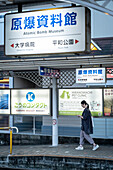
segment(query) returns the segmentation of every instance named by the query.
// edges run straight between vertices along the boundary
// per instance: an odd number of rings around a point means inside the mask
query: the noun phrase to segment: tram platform
[[[60,170],[69,169],[67,170],[92,169],[101,169],[112,170],[113,168],[113,146],[111,145],[100,145],[99,149],[95,151],[92,150],[92,146],[88,144],[84,145],[84,150],[82,151],[78,151],[74,149],[79,145],[76,143],[74,144],[60,144],[56,147],[52,147],[52,145],[13,145],[13,151],[12,155],[9,155],[9,146],[3,145],[0,146],[0,167],[12,168],[21,169],[35,169],[39,170],[41,169],[48,170],[52,170],[56,169]]]

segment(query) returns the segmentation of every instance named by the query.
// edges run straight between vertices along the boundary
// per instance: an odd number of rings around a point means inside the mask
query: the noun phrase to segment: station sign
[[[25,12],[21,13],[7,14],[5,16],[5,55],[13,56],[24,55],[46,54],[65,53],[79,52],[90,51],[91,33],[90,23],[91,25],[90,16],[90,11],[88,8],[82,7],[72,7],[70,8],[64,8],[35,11]]]
[[[76,69],[76,83],[105,83],[105,76],[106,78],[105,74],[106,76],[105,72],[105,68],[83,68],[85,69],[82,68],[80,69]]]
[[[53,77],[58,78],[59,78],[60,72],[58,69],[54,69],[45,67],[39,67],[39,75],[41,76],[45,76],[53,78]]]
[[[51,114],[50,103],[50,89],[17,89],[19,90],[14,89],[12,90],[11,91],[11,114],[20,115],[49,115]]]

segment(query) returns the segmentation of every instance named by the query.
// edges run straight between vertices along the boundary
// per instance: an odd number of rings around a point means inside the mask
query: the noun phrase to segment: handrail
[[[16,130],[18,134],[18,128],[16,127],[0,127],[0,131],[2,129],[6,130],[4,129],[16,129]]]
[[[18,128],[16,127],[0,127],[0,129],[6,130],[6,129],[10,130],[10,155],[12,155],[12,129],[16,129],[16,130],[18,134]]]

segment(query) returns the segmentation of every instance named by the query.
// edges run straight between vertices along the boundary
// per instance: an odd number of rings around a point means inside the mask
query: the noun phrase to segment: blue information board
[[[49,77],[53,78],[51,77],[59,78],[60,73],[58,69],[47,68],[45,67],[40,67],[39,72],[40,77],[41,76],[45,76]]]

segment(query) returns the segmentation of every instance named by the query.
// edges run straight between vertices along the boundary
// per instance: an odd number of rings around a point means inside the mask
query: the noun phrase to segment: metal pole
[[[56,78],[53,78],[52,80],[53,84],[53,88],[52,91],[53,89],[52,93],[52,97],[53,105],[52,110],[53,108],[52,112],[53,110],[52,124],[52,146],[58,146],[58,125],[57,110],[57,94],[56,87],[57,89],[56,82]]]
[[[12,155],[12,128],[10,131],[10,155]]]
[[[33,118],[33,134],[35,134],[35,115]]]
[[[10,103],[10,109],[9,122],[9,127],[13,127],[13,115],[11,115],[11,101]],[[14,86],[14,78],[13,77],[9,77],[9,87],[11,90]],[[11,100],[11,95],[10,97],[10,102]],[[10,92],[11,94],[11,91]]]
[[[18,13],[21,13],[22,11],[22,4],[20,2],[18,5]]]

